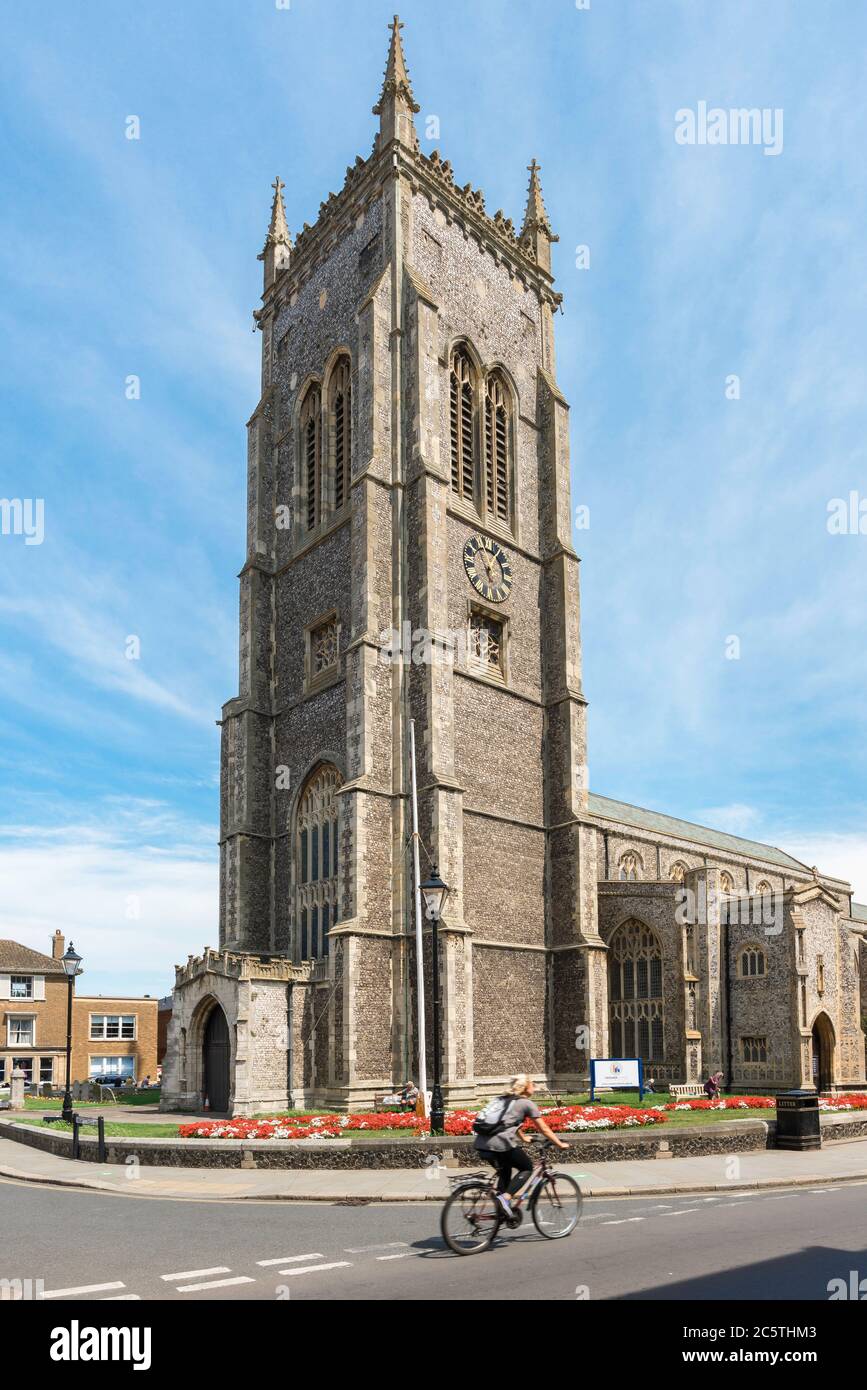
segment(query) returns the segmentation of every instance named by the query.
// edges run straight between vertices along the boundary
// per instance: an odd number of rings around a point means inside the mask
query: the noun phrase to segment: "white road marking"
[[[644,1220],[644,1217],[633,1217],[631,1218],[619,1219],[617,1220],[604,1222],[603,1224],[610,1225],[628,1224],[634,1222],[639,1222]]]
[[[279,1273],[287,1276],[302,1275],[308,1273],[329,1270],[336,1268],[351,1267],[351,1262],[333,1262],[320,1265],[316,1265],[290,1269],[280,1270]]]
[[[177,1286],[176,1292],[183,1293],[201,1291],[256,1282],[254,1278],[247,1276],[238,1276],[233,1278],[211,1281],[189,1285]]]
[[[694,1206],[694,1208],[690,1208],[667,1212],[666,1214],[670,1216],[675,1217],[686,1214],[693,1214],[701,1209]]]
[[[657,1210],[655,1211],[664,1210],[670,1210],[670,1204],[659,1204],[649,1209],[652,1210]]]
[[[349,1255],[367,1255],[370,1250],[397,1250],[398,1245],[407,1245],[406,1240],[386,1240],[384,1245],[357,1245],[354,1247],[348,1244],[342,1254]]]
[[[42,1298],[47,1299],[59,1298],[124,1288],[125,1284],[122,1280],[94,1285],[74,1287],[51,1291],[43,1291]]]
[[[258,1261],[256,1262],[259,1267],[269,1267],[283,1264],[287,1264],[304,1260],[312,1260],[325,1258],[321,1252],[310,1252],[310,1253],[272,1259]]]
[[[122,1295],[113,1295],[99,1301],[141,1301],[141,1296],[134,1294],[126,1294]]]
[[[214,1267],[163,1275],[159,1277],[164,1281],[173,1281],[208,1276],[216,1274],[230,1273],[229,1267]]]
[[[410,1251],[406,1251],[401,1253],[386,1255],[382,1255],[375,1257],[379,1261],[388,1261],[410,1257],[416,1254],[418,1252]]]

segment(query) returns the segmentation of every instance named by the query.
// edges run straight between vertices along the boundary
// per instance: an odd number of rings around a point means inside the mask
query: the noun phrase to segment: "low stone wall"
[[[106,1139],[107,1162],[122,1165],[133,1160],[144,1166],[225,1168],[363,1169],[426,1167],[436,1154],[447,1166],[476,1168],[484,1164],[468,1135],[441,1139],[323,1140],[230,1140],[137,1138]],[[562,1160],[570,1163],[643,1160],[755,1151],[775,1147],[775,1122],[751,1118],[666,1129],[663,1125],[637,1129],[563,1134],[570,1148],[562,1153]],[[67,1158],[71,1156],[71,1135],[44,1127],[1,1122],[0,1136]],[[821,1131],[824,1142],[867,1136],[867,1115],[859,1114],[821,1116]],[[97,1146],[95,1138],[81,1137],[81,1158],[95,1163]]]
[[[122,1165],[133,1159],[142,1165],[173,1167],[343,1169],[424,1168],[436,1154],[450,1167],[478,1167],[482,1162],[470,1136],[450,1136],[443,1139],[321,1140],[258,1140],[127,1138],[106,1140],[107,1162]],[[772,1148],[774,1126],[762,1120],[748,1119],[672,1129],[666,1133],[663,1126],[629,1130],[579,1133],[562,1136],[570,1147],[561,1156],[567,1162],[595,1162],[739,1152]],[[7,1124],[0,1126],[2,1136],[63,1157],[71,1157],[71,1135],[45,1127]],[[81,1158],[96,1162],[96,1139],[82,1136]]]

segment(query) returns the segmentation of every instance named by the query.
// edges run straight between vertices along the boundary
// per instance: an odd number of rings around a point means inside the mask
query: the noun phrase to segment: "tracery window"
[[[315,529],[320,523],[322,511],[321,444],[321,392],[318,385],[312,384],[307,391],[301,408],[300,423],[301,475],[303,480],[305,525],[308,531]]]
[[[333,510],[338,513],[347,502],[350,476],[352,432],[351,413],[351,369],[349,357],[344,355],[340,357],[332,373],[329,386],[329,417],[331,441],[331,499]]]
[[[722,871],[720,877],[720,888],[722,893],[731,894],[734,890],[734,882],[731,874],[726,871]]]
[[[746,1063],[767,1063],[768,1058],[767,1041],[766,1037],[756,1036],[746,1036],[741,1038],[741,1045],[742,1061]]]
[[[683,883],[685,878],[687,867],[682,861],[675,861],[672,865],[669,872],[669,879],[674,882]]]
[[[751,946],[743,950],[740,957],[740,974],[742,978],[751,978],[764,977],[766,973],[766,957],[764,951],[759,947]]]
[[[621,881],[634,881],[639,879],[641,874],[642,864],[640,857],[633,852],[627,852],[621,856],[619,863],[619,872],[618,876]]]
[[[451,483],[453,491],[460,497],[470,503],[474,502],[475,481],[474,436],[475,389],[475,374],[470,357],[465,347],[458,345],[452,354],[450,378]]]
[[[510,437],[509,398],[504,382],[497,372],[490,374],[487,380],[485,396],[485,499],[488,516],[506,523],[511,519]]]
[[[760,895],[770,895],[772,892],[771,884],[766,880],[761,880],[754,891]]]
[[[469,625],[469,659],[471,664],[481,668],[485,673],[505,677],[505,652],[504,625],[502,621],[481,612],[474,611],[470,614]]]
[[[612,1057],[639,1057],[646,1061],[662,1062],[664,1058],[664,1009],[661,947],[657,937],[649,927],[633,919],[618,927],[609,941],[610,1046]]]
[[[311,676],[313,680],[337,666],[338,658],[338,625],[336,617],[332,616],[314,627],[310,635],[310,664]]]
[[[338,918],[338,882],[339,854],[337,793],[342,782],[337,769],[330,765],[322,765],[310,778],[299,800],[296,828],[296,954],[301,961],[329,955],[328,931]]]

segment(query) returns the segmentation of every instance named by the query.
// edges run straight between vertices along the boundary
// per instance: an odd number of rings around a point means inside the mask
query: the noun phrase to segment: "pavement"
[[[185,1169],[155,1166],[99,1164],[63,1158],[0,1137],[0,1178],[128,1196],[215,1201],[440,1202],[450,1189],[450,1180],[471,1171],[432,1163],[421,1169],[308,1170],[304,1169]],[[867,1181],[867,1138],[826,1142],[822,1150],[794,1153],[777,1150],[659,1159],[557,1165],[576,1178],[585,1196],[621,1197],[746,1191]]]

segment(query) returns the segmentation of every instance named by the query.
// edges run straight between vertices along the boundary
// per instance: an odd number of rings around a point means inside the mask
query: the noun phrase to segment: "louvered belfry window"
[[[507,393],[502,379],[496,374],[492,374],[487,381],[485,405],[485,496],[488,515],[507,524],[510,518],[509,418]]]
[[[460,346],[453,352],[450,377],[450,413],[452,490],[471,504],[474,499],[474,375],[472,365],[466,349]]]
[[[321,394],[318,386],[312,385],[308,390],[303,403],[300,420],[302,461],[305,497],[304,512],[307,530],[314,530],[321,520]]]
[[[335,368],[331,382],[331,413],[333,448],[333,503],[335,511],[340,511],[347,500],[350,476],[351,454],[351,373],[348,357],[342,357]]]

